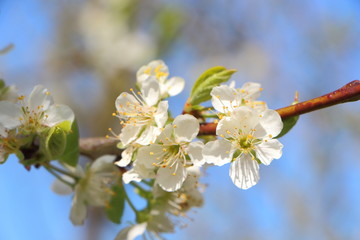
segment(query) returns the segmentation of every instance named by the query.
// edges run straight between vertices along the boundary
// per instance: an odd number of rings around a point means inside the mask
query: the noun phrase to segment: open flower
[[[202,153],[203,143],[199,142],[190,142],[197,136],[199,129],[199,123],[197,119],[190,115],[180,115],[174,119],[173,123],[166,126],[162,133],[158,137],[155,144],[143,147],[139,149],[135,162],[142,165],[150,170],[156,171],[156,182],[166,191],[172,192],[180,189],[187,176],[187,172],[186,168],[193,165],[200,166],[204,163],[203,160]]]
[[[50,95],[49,91],[41,85],[36,85],[32,91],[28,99],[20,95],[18,103],[7,101],[0,101],[0,123],[5,129],[10,130],[19,127],[20,133],[27,134],[37,132],[41,132],[45,128],[52,127],[65,121],[69,121],[72,123],[74,119],[74,114],[68,106],[64,105],[57,105],[53,104],[53,99]]]
[[[267,109],[266,103],[262,101],[255,100],[260,96],[262,89],[260,84],[251,82],[246,82],[240,89],[235,89],[232,85],[230,86],[225,85],[214,87],[211,92],[212,100],[212,104],[216,110],[223,114],[227,114],[233,111],[237,108],[241,106],[248,106],[255,109],[259,111],[263,111]]]
[[[161,98],[163,99],[169,96],[174,96],[180,93],[184,88],[185,82],[183,78],[177,77],[173,77],[168,80],[169,73],[168,68],[165,63],[161,60],[155,60],[140,68],[137,73],[137,81],[141,88],[142,85],[148,81],[155,80],[159,82],[160,86]]]
[[[116,181],[118,176],[119,176],[117,167],[113,163],[115,156],[109,155],[104,155],[93,162],[89,168],[83,169],[79,166],[75,169],[72,169],[72,173],[78,176],[80,180],[76,185],[74,190],[74,194],[70,216],[71,221],[75,225],[82,225],[87,215],[87,205],[101,207],[105,206],[112,196],[111,187]],[[71,188],[57,179],[52,188],[56,193],[64,195],[72,192]]]
[[[123,127],[119,138],[124,146],[126,146],[134,142],[143,145],[147,145],[151,142],[154,142],[156,138],[160,133],[160,129],[165,125],[168,115],[168,101],[162,101],[159,104],[160,96],[160,92],[158,83],[154,81],[150,81],[143,85],[141,92],[136,93],[131,89],[132,95],[125,92],[121,93],[116,100],[115,105],[117,110],[117,114],[113,114],[120,119]]]
[[[281,158],[283,145],[277,140],[272,138],[277,136],[282,130],[283,124],[279,115],[276,111],[268,109],[260,114],[254,109],[247,107],[240,107],[231,112],[230,117],[225,117],[219,121],[216,131],[216,134],[222,137],[223,139],[212,141],[207,143],[204,148],[203,153],[207,163],[211,163],[219,166],[231,162],[230,171],[230,176],[234,184],[238,187],[244,189],[248,189],[257,183],[259,179],[259,163],[269,165],[273,159]]]

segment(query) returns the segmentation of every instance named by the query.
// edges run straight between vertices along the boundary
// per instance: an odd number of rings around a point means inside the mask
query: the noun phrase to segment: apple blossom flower
[[[167,192],[157,185],[154,185],[153,191],[154,201],[153,205],[149,213],[146,217],[146,221],[127,227],[120,232],[115,239],[118,240],[132,240],[141,235],[150,235],[152,239],[162,239],[160,236],[161,233],[170,233],[174,231],[175,223],[176,218],[186,216],[186,212],[195,207],[201,207],[203,203],[203,196],[199,189],[198,179],[200,175],[200,171],[199,167],[189,167],[187,172],[188,176],[183,185],[177,192]]]
[[[156,182],[166,191],[172,192],[180,189],[187,176],[187,167],[194,165],[197,166],[201,166],[204,162],[202,154],[203,142],[191,142],[197,135],[199,131],[199,123],[197,119],[191,115],[186,114],[178,116],[174,119],[173,123],[166,126],[162,133],[160,134],[155,143],[148,146],[141,147],[138,152],[135,162],[142,165],[150,170],[156,171]]]
[[[0,101],[0,123],[5,129],[10,130],[19,127],[22,134],[27,134],[36,132],[40,132],[45,128],[55,126],[65,121],[69,121],[72,123],[74,119],[74,114],[68,106],[64,105],[57,105],[53,104],[53,99],[50,95],[49,91],[41,85],[36,85],[27,100],[23,95],[18,98],[19,102],[16,103],[8,101]]]
[[[126,146],[132,143],[136,143],[142,145],[147,145],[151,142],[154,142],[156,138],[160,133],[162,128],[166,123],[168,115],[168,101],[160,101],[160,92],[158,83],[154,81],[150,81],[142,86],[141,92],[136,93],[131,89],[132,95],[124,92],[119,95],[115,102],[115,106],[117,110],[117,114],[112,114],[119,118],[123,127],[119,137],[122,144]]]
[[[240,89],[235,89],[234,84],[232,84],[229,86],[225,85],[214,87],[211,92],[212,100],[212,104],[217,111],[224,114],[228,114],[233,111],[237,108],[241,106],[248,106],[255,109],[259,111],[264,111],[267,107],[265,102],[256,100],[260,95],[262,89],[260,84],[251,82],[246,82]]]
[[[215,133],[223,139],[208,142],[204,147],[203,154],[207,163],[214,164],[220,166],[225,164],[231,162],[230,171],[230,176],[234,184],[238,187],[244,189],[248,189],[257,183],[259,179],[259,163],[269,165],[273,159],[281,158],[283,145],[278,140],[274,139],[282,130],[283,124],[279,115],[276,111],[268,109],[261,113],[251,108],[242,106],[237,108],[231,112],[229,117],[222,118],[219,122]]]
[[[117,167],[113,163],[115,156],[109,155],[105,155],[95,160],[89,167],[84,170],[78,165],[76,169],[69,167],[67,168],[80,179],[76,185],[74,190],[74,194],[70,216],[71,221],[75,225],[81,225],[83,224],[87,214],[87,205],[102,207],[106,205],[112,196],[111,187],[116,181],[118,176],[119,176]],[[53,185],[52,189],[57,193],[63,195],[72,193],[72,189],[59,180],[56,180]]]
[[[167,65],[161,60],[155,60],[140,68],[137,73],[137,83],[141,86],[146,82],[151,80],[155,80],[159,82],[160,86],[161,98],[163,99],[169,96],[173,96],[177,95],[184,89],[185,83],[184,79],[179,77],[173,77],[168,80],[169,73]]]

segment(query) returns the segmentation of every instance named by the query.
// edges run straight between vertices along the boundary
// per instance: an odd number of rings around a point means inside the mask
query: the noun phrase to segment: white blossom
[[[161,98],[163,99],[169,96],[173,96],[177,95],[184,89],[185,83],[184,79],[179,77],[172,77],[168,80],[169,73],[167,65],[161,60],[155,60],[140,68],[137,73],[137,83],[141,86],[148,81],[155,80],[159,82],[160,86]]]
[[[248,189],[257,183],[259,179],[259,163],[269,165],[273,159],[281,158],[283,145],[278,140],[274,139],[282,130],[283,124],[279,115],[276,111],[268,109],[261,113],[249,107],[239,107],[230,113],[230,117],[225,117],[219,121],[216,131],[216,134],[222,137],[223,139],[212,141],[207,143],[204,148],[203,153],[207,163],[211,163],[220,166],[225,164],[231,162],[230,171],[230,176],[234,184],[238,187],[244,189]]]
[[[8,101],[0,101],[0,123],[5,129],[10,130],[20,126],[22,133],[26,133],[41,132],[43,128],[55,126],[65,121],[69,121],[72,123],[74,119],[74,114],[68,106],[64,105],[55,105],[49,91],[41,85],[36,85],[32,91],[28,99],[23,96],[19,96],[19,101],[16,103]]]
[[[212,100],[212,104],[217,111],[224,114],[228,114],[233,111],[237,108],[241,106],[248,106],[255,109],[259,111],[263,111],[267,109],[266,103],[262,101],[255,100],[260,96],[262,89],[260,84],[251,82],[246,82],[240,89],[235,89],[234,84],[232,84],[229,86],[225,85],[214,87],[211,92]]]
[[[118,170],[113,163],[115,156],[109,155],[104,155],[93,162],[89,168],[83,169],[79,166],[71,172],[80,178],[79,182],[75,186],[70,217],[71,220],[74,225],[82,225],[87,215],[87,205],[102,207],[105,206],[110,199],[112,193],[110,189],[118,177]],[[67,194],[71,193],[68,186],[58,180],[57,180],[52,187],[55,192],[61,194]]]
[[[197,119],[190,115],[180,115],[174,119],[173,123],[166,126],[162,133],[158,137],[155,144],[143,147],[139,149],[135,162],[142,165],[150,171],[156,171],[156,182],[166,191],[172,192],[180,189],[187,176],[187,172],[186,168],[193,165],[200,166],[204,163],[202,153],[203,143],[199,142],[191,142],[197,135],[199,131],[199,123]]]

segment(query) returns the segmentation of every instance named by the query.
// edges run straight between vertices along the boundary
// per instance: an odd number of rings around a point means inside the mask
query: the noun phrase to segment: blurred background
[[[57,102],[68,104],[75,112],[79,122],[82,137],[106,135],[109,127],[116,128],[116,122],[112,115],[116,96],[134,86],[136,69],[154,59],[162,59],[168,64],[171,76],[180,76],[186,79],[186,89],[179,95],[170,99],[170,108],[174,115],[180,114],[193,82],[205,70],[218,64],[239,70],[233,77],[239,87],[246,81],[260,82],[264,89],[261,99],[267,102],[270,108],[276,109],[290,104],[297,89],[301,100],[307,100],[332,91],[360,77],[360,2],[356,0],[331,1],[321,0],[288,1],[282,0],[252,1],[226,0],[169,1],[161,0],[59,0],[55,1],[35,0],[0,0],[0,49],[11,43],[15,45],[14,49],[0,58],[0,76],[9,84],[16,84],[22,93],[29,93],[35,84],[44,84],[50,89]],[[294,129],[280,140],[284,145],[283,157],[268,166],[261,166],[261,181],[254,187],[246,191],[235,188],[228,175],[229,166],[209,168],[201,182],[207,184],[204,207],[191,212],[181,225],[188,225],[164,237],[171,239],[360,239],[360,102],[341,105],[302,116]],[[12,157],[0,169],[0,239],[52,239],[87,240],[112,239],[134,216],[127,210],[121,226],[107,222],[99,210],[94,209],[84,227],[73,227],[68,219],[72,197],[57,196],[50,188],[54,177],[40,169],[28,172]]]

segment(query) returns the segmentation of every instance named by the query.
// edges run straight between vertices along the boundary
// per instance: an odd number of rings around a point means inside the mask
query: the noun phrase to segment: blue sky
[[[165,235],[170,239],[184,239],[194,237],[198,239],[232,239],[236,238],[281,239],[359,239],[360,210],[358,206],[360,195],[359,127],[355,125],[349,127],[350,121],[347,114],[354,114],[355,121],[359,122],[360,103],[350,103],[303,116],[293,131],[280,140],[285,146],[282,158],[273,162],[270,166],[261,166],[261,179],[258,185],[246,191],[235,188],[228,176],[228,166],[208,169],[203,181],[208,187],[205,193],[205,206],[190,215],[187,228],[179,230],[174,235]],[[284,8],[278,8],[264,3],[259,5],[256,21],[247,23],[246,37],[261,46],[271,57],[271,78],[259,80],[265,88],[262,97],[274,109],[291,103],[294,92],[298,89],[302,101],[336,89],[353,80],[359,79],[360,45],[358,38],[360,29],[358,12],[360,7],[356,1],[323,1],[303,1],[297,4],[281,0],[282,4],[289,4],[290,15],[283,12]],[[16,158],[12,157],[5,164],[0,166],[0,239],[80,239],[86,231],[86,227],[73,227],[68,219],[72,198],[55,195],[50,188],[54,178],[42,169],[28,171],[18,164]],[[15,43],[15,49],[6,56],[0,56],[0,75],[10,84],[17,84],[22,91],[28,91],[37,81],[37,76],[41,75],[46,49],[53,44],[55,21],[48,11],[49,7],[44,1],[0,1],[0,48],[10,43]],[[209,66],[205,63],[196,65],[201,57],[192,51],[192,47],[180,41],[177,48],[164,58],[173,74],[188,79],[193,79]],[[216,20],[218,11],[225,23],[228,15],[240,18],[249,11],[244,1],[240,1],[229,10],[219,3],[208,6],[210,13]],[[174,113],[180,113],[190,88],[169,102]],[[110,224],[104,226],[103,239],[111,239],[122,226]],[[246,81],[251,81],[246,74],[239,72],[235,77],[239,86]],[[185,9],[191,8],[191,0],[178,4]],[[26,72],[29,79],[19,79],[19,72]],[[229,61],[232,68],[242,69],[238,63]],[[335,23],[342,27],[332,30],[327,26]],[[338,37],[333,41],[323,37],[328,35]],[[131,213],[127,211],[127,220],[131,220]],[[266,29],[270,35],[264,35]]]

